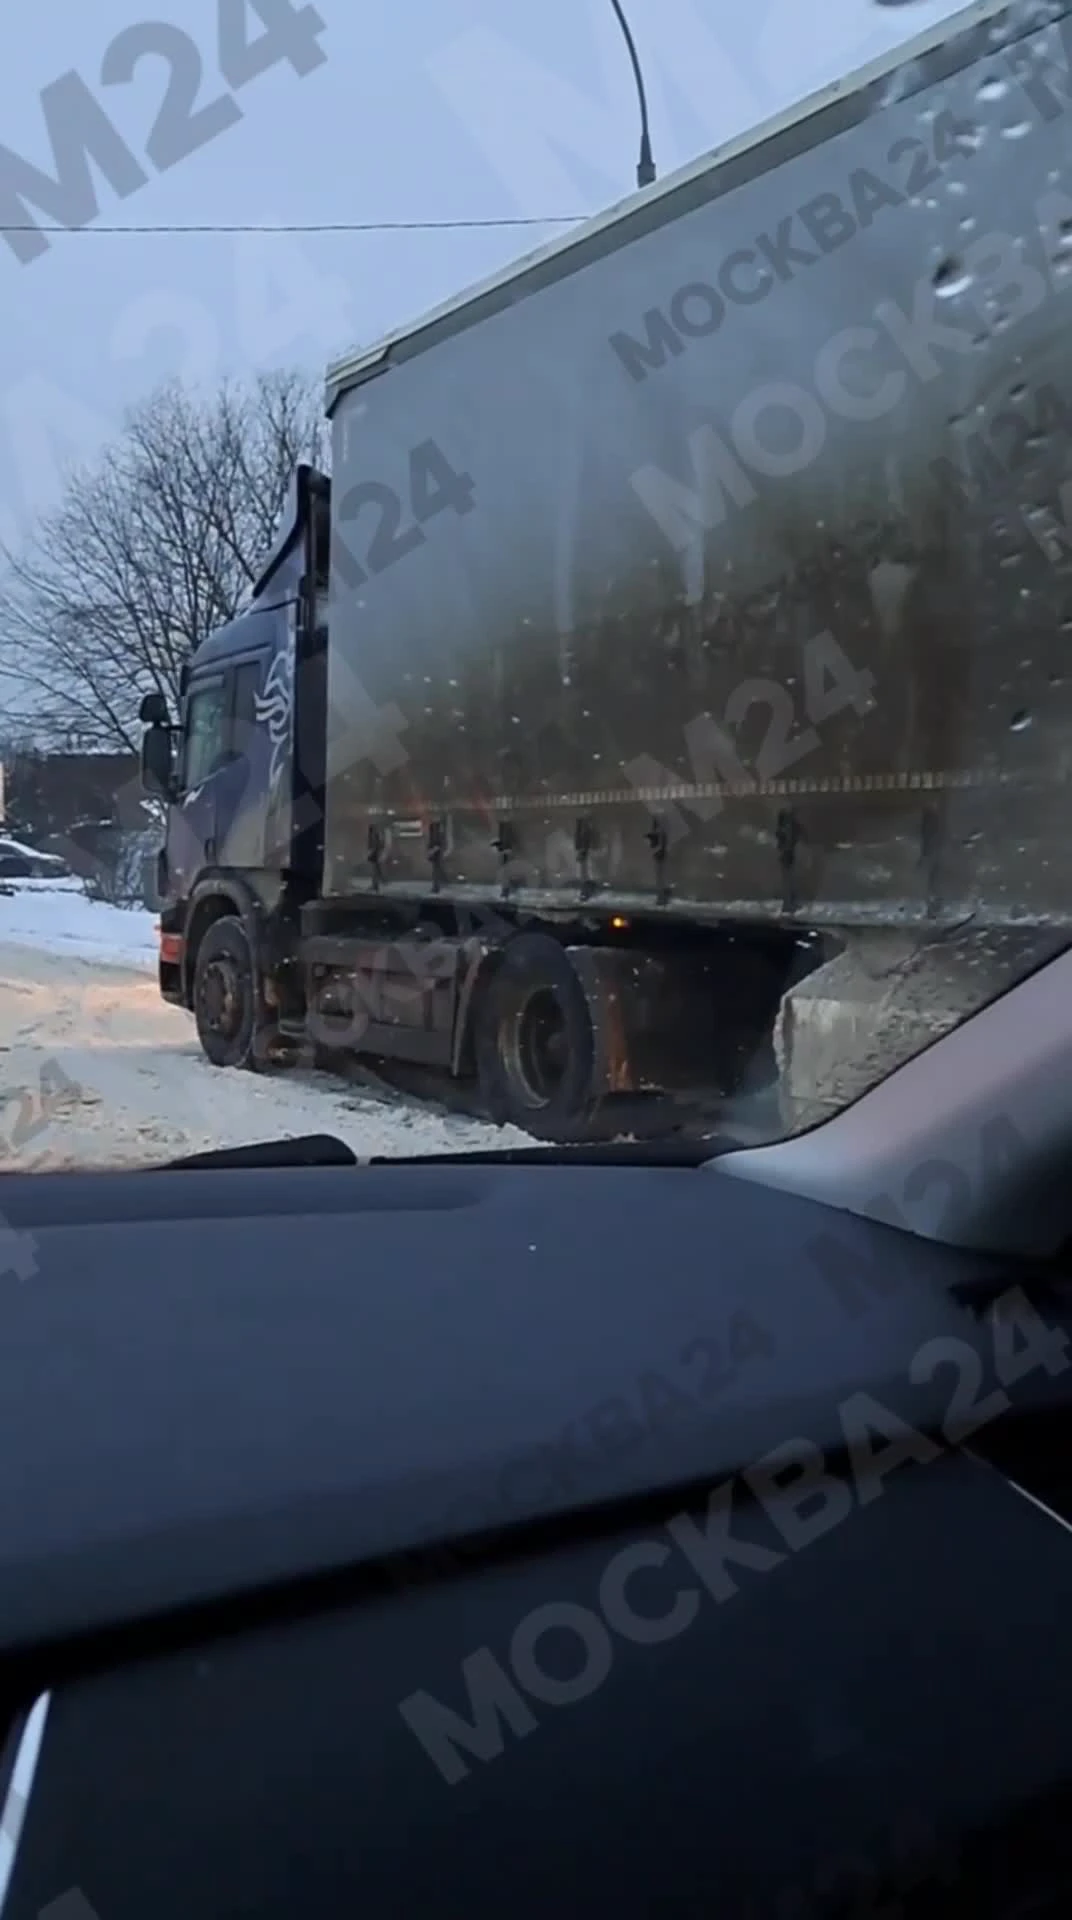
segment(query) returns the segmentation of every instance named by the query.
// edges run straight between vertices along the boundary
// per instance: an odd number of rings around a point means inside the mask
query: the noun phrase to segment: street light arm
[[[620,0],[610,0],[626,43],[634,74],[640,110],[641,129],[640,157],[637,169],[637,183],[640,189],[650,185],[656,180],[656,171],[651,148],[647,104],[642,71],[634,40]]]

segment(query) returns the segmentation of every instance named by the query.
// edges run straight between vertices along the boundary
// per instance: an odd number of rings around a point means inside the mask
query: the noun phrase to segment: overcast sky
[[[101,86],[102,59],[115,34],[139,22],[137,0],[39,0],[7,10],[0,81],[0,126],[6,146],[51,172],[40,90],[72,70],[90,86],[149,179],[125,200],[100,182],[100,224],[512,219],[592,213],[634,187],[637,108],[626,54],[609,0],[321,0],[323,64],[304,76],[280,63],[237,91],[242,118],[163,173],[146,160],[146,140],[166,80],[163,60],[144,57],[129,85]],[[549,223],[525,229],[290,236],[61,233],[42,257],[25,266],[0,246],[0,538],[15,539],[57,495],[65,461],[92,453],[118,424],[124,407],[174,372],[195,378],[295,364],[318,374],[338,351],[368,340],[565,229]],[[953,11],[948,0],[916,0],[898,7],[857,0],[627,0],[647,76],[658,170],[664,174]],[[184,27],[202,54],[201,103],[228,91],[220,79],[216,0],[155,0],[149,17]]]

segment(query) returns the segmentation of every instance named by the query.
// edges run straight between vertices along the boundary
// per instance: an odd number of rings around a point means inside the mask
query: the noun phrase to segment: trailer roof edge
[[[634,215],[651,215],[652,211],[733,159],[744,155],[831,107],[875,86],[891,73],[938,50],[998,16],[1014,11],[1016,0],[970,0],[930,28],[716,148],[706,152],[652,186],[629,195],[486,278],[471,285],[367,347],[356,349],[329,364],[325,378],[325,413],[330,417],[343,395],[387,370],[392,359],[411,357],[450,329],[446,323],[474,309],[495,303],[507,288],[543,273],[547,266],[596,241]],[[1039,25],[1055,25],[1072,7],[1070,0],[1050,20]]]

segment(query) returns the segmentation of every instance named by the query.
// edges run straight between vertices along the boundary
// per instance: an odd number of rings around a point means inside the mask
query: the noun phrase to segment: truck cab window
[[[233,695],[231,712],[230,755],[244,758],[248,753],[253,730],[257,727],[256,699],[261,690],[264,673],[263,660],[252,660],[238,665],[233,671]]]
[[[221,680],[196,690],[189,697],[186,721],[186,743],[184,765],[184,788],[189,791],[201,785],[222,763],[226,755],[226,737],[227,703],[225,682]]]

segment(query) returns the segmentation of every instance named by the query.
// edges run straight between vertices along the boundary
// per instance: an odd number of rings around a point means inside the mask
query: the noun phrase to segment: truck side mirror
[[[166,700],[163,694],[157,691],[147,694],[142,700],[139,710],[139,719],[144,726],[166,728],[171,724]]]
[[[150,796],[170,801],[174,794],[174,775],[171,730],[165,725],[157,724],[149,726],[143,736],[141,748],[141,784],[144,792]]]

